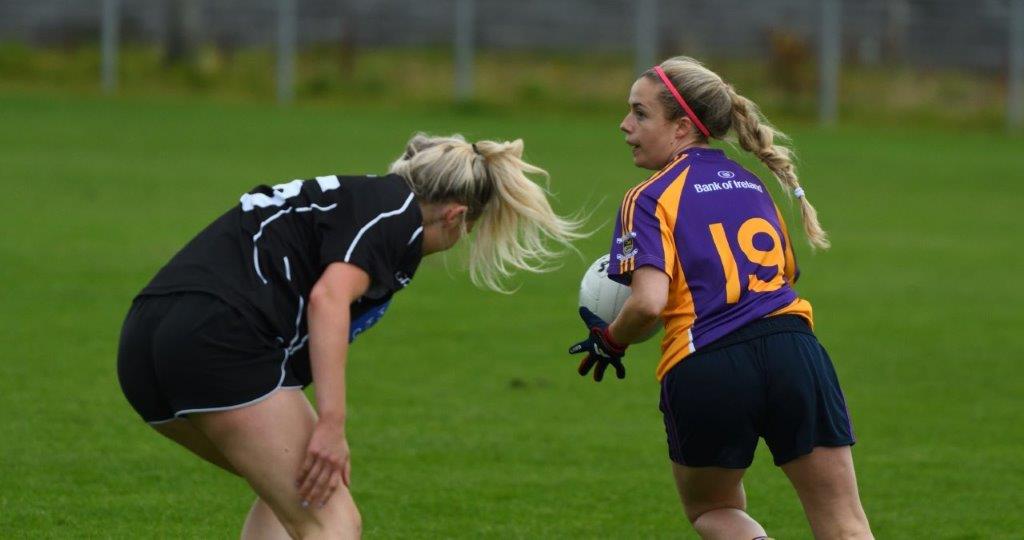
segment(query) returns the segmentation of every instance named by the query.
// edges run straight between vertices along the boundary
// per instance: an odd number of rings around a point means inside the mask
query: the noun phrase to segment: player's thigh
[[[817,447],[810,453],[795,459],[781,466],[795,488],[808,516],[812,520],[834,521],[852,518],[859,520],[863,515],[857,485],[851,449],[848,445],[838,447]]]
[[[240,475],[228,460],[214,444],[186,418],[177,418],[169,421],[150,425],[162,435],[174,441],[205,460],[235,475]]]
[[[179,444],[208,462],[221,468],[237,476],[241,476],[213,443],[186,418],[179,418],[169,421],[151,425],[156,431]],[[287,538],[288,534],[274,513],[265,502],[257,497],[246,520],[242,535],[243,539],[268,539]]]
[[[740,469],[717,467],[688,467],[673,462],[673,472],[678,492],[688,518],[693,522],[702,514],[708,511],[720,508],[733,508],[745,510],[746,500],[742,479],[746,469]]]
[[[206,435],[272,510],[293,535],[312,529],[339,531],[358,529],[359,515],[349,492],[344,486],[339,487],[323,509],[315,505],[303,506],[295,483],[306,455],[306,449],[316,423],[316,414],[303,393],[297,389],[280,389],[258,403],[232,410],[194,414],[189,417],[196,427]]]

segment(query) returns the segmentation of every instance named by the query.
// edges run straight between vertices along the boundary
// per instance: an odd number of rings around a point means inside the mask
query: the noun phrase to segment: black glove
[[[578,366],[578,371],[581,376],[586,376],[596,364],[593,377],[595,381],[600,382],[608,365],[614,366],[617,378],[621,379],[625,378],[625,369],[621,361],[627,346],[616,343],[611,337],[608,331],[608,324],[585,307],[579,307],[579,314],[591,332],[588,338],[572,346],[569,350],[570,355],[586,351],[587,355]]]

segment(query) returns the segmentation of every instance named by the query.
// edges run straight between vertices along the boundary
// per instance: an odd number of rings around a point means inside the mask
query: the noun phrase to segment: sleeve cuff
[[[665,266],[664,259],[651,255],[638,256],[635,260],[635,268],[629,272],[619,273],[608,272],[609,278],[618,283],[625,285],[630,285],[632,272],[637,268],[648,266],[654,267],[663,272],[665,271]]]
[[[640,255],[636,260],[635,268],[638,268],[642,266],[652,266],[663,271],[665,270],[665,264],[664,259],[653,255]]]

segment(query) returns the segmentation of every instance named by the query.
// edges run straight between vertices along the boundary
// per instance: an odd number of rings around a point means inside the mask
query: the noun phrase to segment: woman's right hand
[[[296,483],[303,505],[316,504],[323,506],[341,484],[348,486],[350,482],[350,460],[348,444],[345,435],[345,372],[350,326],[350,305],[367,291],[370,281],[369,275],[359,267],[346,263],[335,262],[329,265],[311,290],[307,311],[310,363],[316,395],[316,406],[319,416],[307,446],[305,457]]]
[[[350,483],[350,473],[351,469],[349,449],[345,435],[343,423],[322,418],[317,422],[306,451],[306,456],[296,484],[304,507],[313,504],[323,507],[339,486],[343,483],[347,488]]]

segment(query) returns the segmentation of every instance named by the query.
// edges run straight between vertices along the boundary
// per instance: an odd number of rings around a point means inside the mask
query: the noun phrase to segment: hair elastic
[[[798,187],[794,189],[794,196],[799,199],[804,197],[805,196],[805,192],[803,188],[802,187]]]
[[[677,102],[684,110],[688,117],[705,137],[711,136],[709,131],[697,116],[674,86],[669,78],[660,66],[654,66],[653,69],[660,78],[664,84],[674,97]]]
[[[479,155],[481,155],[475,143],[471,143],[472,148],[473,152]]]

